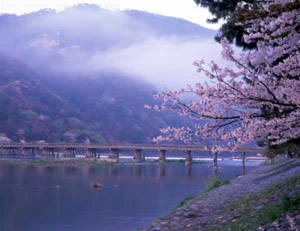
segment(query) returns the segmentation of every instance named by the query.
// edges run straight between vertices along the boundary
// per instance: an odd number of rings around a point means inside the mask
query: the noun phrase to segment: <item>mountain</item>
[[[0,116],[0,132],[5,134],[10,138],[14,140],[22,139],[33,140],[37,140],[46,139],[50,141],[60,140],[59,139],[56,134],[56,130],[59,129],[59,121],[71,114],[78,115],[78,110],[69,106],[67,101],[60,97],[39,81],[39,76],[32,70],[24,64],[13,59],[2,53],[0,55],[0,103],[1,107]]]
[[[158,62],[159,57],[169,54],[165,48],[172,44],[171,50],[175,46],[185,45],[191,41],[195,41],[213,38],[215,32],[183,20],[179,19],[130,10],[124,11],[108,11],[94,5],[83,4],[58,12],[51,10],[45,10],[20,16],[4,14],[0,16],[0,134],[16,141],[22,140],[31,141],[44,140],[48,142],[83,142],[87,141],[104,143],[113,142],[150,143],[152,138],[160,134],[159,129],[168,125],[173,126],[190,123],[182,118],[170,113],[159,113],[155,111],[145,109],[143,105],[159,103],[152,99],[152,92],[160,87],[154,82],[167,75],[167,71],[163,71],[163,67],[170,64]],[[161,50],[166,51],[157,55]]]
[[[152,86],[143,82],[129,78],[119,73],[90,73],[88,78],[84,75],[71,78],[65,75],[61,81],[47,82],[27,66],[7,56],[2,53],[0,57],[0,133],[4,133],[11,139],[15,141],[21,140],[32,141],[45,140],[49,142],[84,142],[88,139],[92,142],[98,142],[102,143],[113,142],[149,143],[153,137],[159,135],[159,128],[167,125],[167,121],[172,122],[172,115],[161,115],[154,111],[150,111],[144,108],[144,103],[154,103],[151,96]]]

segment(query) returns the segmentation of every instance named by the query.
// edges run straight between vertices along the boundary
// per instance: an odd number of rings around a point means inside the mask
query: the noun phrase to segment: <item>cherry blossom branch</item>
[[[238,58],[226,39],[222,39],[223,50],[222,54],[224,59],[233,63],[236,68],[222,68],[212,61],[208,66],[209,70],[204,67],[205,61],[194,62],[198,72],[203,73],[209,78],[211,82],[197,83],[193,89],[190,85],[187,89],[182,89],[178,91],[170,91],[154,94],[154,98],[164,100],[161,106],[147,106],[147,108],[153,108],[159,111],[164,110],[174,111],[195,121],[195,128],[185,127],[176,128],[170,127],[160,130],[166,135],[157,137],[155,141],[178,139],[187,143],[200,141],[205,139],[224,140],[228,145],[214,145],[214,150],[234,149],[255,139],[268,138],[272,144],[280,144],[300,137],[300,41],[300,7],[299,0],[271,0],[264,3],[264,9],[256,15],[256,10],[245,12],[252,17],[247,18],[243,17],[243,22],[248,32],[243,38],[247,42],[257,41],[257,50],[242,52]],[[194,94],[198,100],[186,103],[180,98],[188,93]],[[247,82],[242,81],[245,78]]]

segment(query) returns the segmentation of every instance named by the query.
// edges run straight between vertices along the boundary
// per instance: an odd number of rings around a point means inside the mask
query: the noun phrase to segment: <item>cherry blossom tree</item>
[[[205,74],[209,80],[177,91],[167,91],[152,95],[157,99],[163,99],[163,104],[152,107],[157,110],[171,110],[196,121],[194,127],[168,127],[161,130],[165,135],[157,137],[155,141],[179,139],[187,143],[193,142],[197,143],[207,138],[226,141],[226,145],[214,145],[213,150],[218,151],[237,148],[256,139],[269,139],[272,145],[281,144],[300,138],[300,53],[300,19],[299,0],[268,0],[264,5],[264,9],[254,10],[243,10],[240,14],[239,21],[246,29],[247,33],[244,37],[245,42],[257,41],[257,49],[243,52],[237,55],[226,39],[222,39],[223,50],[222,54],[224,59],[234,64],[234,67],[222,67],[212,61],[207,64],[202,60],[193,62],[199,72]],[[198,100],[189,102],[185,100],[188,93]]]
[[[0,144],[6,143],[10,143],[11,142],[11,138],[10,140],[6,135],[7,134],[0,133]]]

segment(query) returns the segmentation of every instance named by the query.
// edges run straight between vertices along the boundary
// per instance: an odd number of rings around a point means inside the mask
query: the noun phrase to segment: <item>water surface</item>
[[[0,168],[0,230],[7,231],[102,231],[131,231],[149,224],[156,218],[168,212],[185,197],[198,195],[200,191],[204,189],[207,182],[214,172],[211,164],[194,164],[189,167],[182,164],[143,164],[139,165],[125,164],[98,167],[82,166],[75,167],[69,166],[56,166],[52,167],[42,166],[22,166],[1,163]],[[218,175],[222,180],[234,178],[242,173],[241,163],[229,161],[219,161]],[[105,185],[101,191],[91,187],[91,182],[99,182]],[[248,162],[246,172],[255,167],[255,162]]]

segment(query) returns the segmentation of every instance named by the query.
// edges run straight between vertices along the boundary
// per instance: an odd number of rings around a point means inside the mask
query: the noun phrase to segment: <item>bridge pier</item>
[[[46,148],[48,147],[44,148],[44,149],[43,153],[44,152],[46,156],[47,157],[50,158],[48,157],[55,158],[55,149],[53,148]]]
[[[19,148],[13,148],[12,150],[11,148],[11,153],[13,157],[18,157],[19,153],[18,154]]]
[[[166,150],[160,150],[159,161],[160,163],[164,163],[166,160]]]
[[[191,152],[189,149],[187,152],[186,150],[186,155],[185,164],[191,164],[192,163],[192,159]]]
[[[111,147],[110,152],[109,158],[112,159],[119,159],[119,149],[113,148],[112,148]]]
[[[86,157],[97,158],[97,149],[95,148],[88,148],[86,153]]]
[[[6,148],[6,156],[8,157],[12,157],[12,149],[10,148]]]
[[[166,166],[164,164],[160,164],[162,165],[159,165],[159,178],[161,178],[165,177],[166,173]]]
[[[31,158],[35,158],[35,149],[33,148],[29,148],[28,153],[29,151],[29,155]]]
[[[5,151],[6,149],[5,153],[7,157],[12,157],[12,155],[11,148],[6,148]]]
[[[134,153],[133,160],[135,163],[138,163],[143,161],[142,154],[142,149],[134,149]]]
[[[85,158],[89,158],[89,152],[88,148],[84,148],[84,154]]]
[[[43,158],[44,154],[44,148],[38,147],[40,148],[36,148],[38,149],[38,152]]]
[[[22,157],[31,158],[35,157],[34,148],[28,147],[22,147],[21,150],[21,155]],[[13,156],[15,156],[15,151],[12,152]]]
[[[42,148],[42,155],[45,157],[49,157],[49,150],[46,148]]]
[[[12,149],[10,148],[6,148],[6,153],[5,153],[7,157],[12,157]]]
[[[29,152],[29,155],[33,158],[37,157],[36,156],[36,153],[35,148],[31,148]]]
[[[75,154],[76,148],[65,148],[64,151],[64,156],[67,157],[72,158],[70,157],[75,157]]]
[[[24,158],[28,158],[28,150],[22,147],[21,150],[21,156]]]

